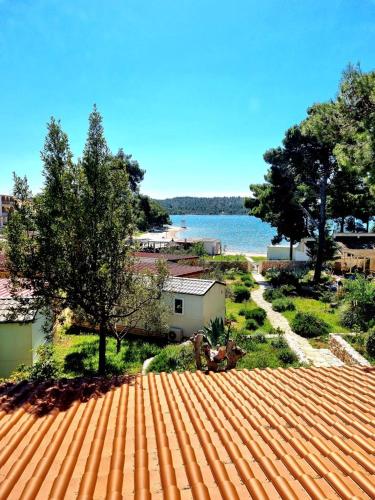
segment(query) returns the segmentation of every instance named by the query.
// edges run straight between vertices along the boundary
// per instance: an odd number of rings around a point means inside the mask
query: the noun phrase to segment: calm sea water
[[[223,247],[226,251],[251,252],[258,253],[266,253],[266,249],[275,233],[274,229],[269,225],[252,216],[242,215],[171,215],[173,226],[181,226],[181,221],[184,220],[188,228],[177,235],[180,238],[203,237],[220,239]]]

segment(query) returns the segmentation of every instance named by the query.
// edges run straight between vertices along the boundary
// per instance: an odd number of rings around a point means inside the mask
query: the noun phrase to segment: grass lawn
[[[247,258],[243,255],[237,254],[239,255],[226,255],[206,256],[204,258],[205,260],[221,262],[221,261],[232,262],[247,262]]]
[[[245,369],[264,368],[271,367],[269,368],[286,367],[297,367],[301,364],[297,361],[283,363],[279,358],[281,351],[286,350],[272,346],[272,340],[266,339],[266,342],[262,343],[254,342],[252,346],[248,345],[244,346],[247,353],[240,361],[237,366],[238,369]]]
[[[259,263],[264,261],[268,259],[267,258],[266,256],[251,256],[251,258],[255,263]]]
[[[312,298],[296,297],[287,297],[291,299],[295,305],[296,309],[293,311],[285,311],[281,313],[288,319],[289,323],[293,320],[297,312],[302,312],[311,313],[323,320],[328,324],[330,333],[346,333],[350,331],[340,324],[340,313],[339,309],[330,309],[329,305]],[[329,335],[324,335],[312,339],[308,339],[311,345],[316,348],[327,348]]]
[[[230,299],[226,299],[226,316],[229,317],[233,316],[235,322],[231,324],[233,328],[240,330],[245,329],[245,325],[246,321],[245,316],[239,315],[239,311],[242,309],[252,310],[258,307],[256,303],[251,299],[248,301],[241,303],[235,303]],[[272,328],[271,324],[267,318],[264,323],[255,333],[259,333],[260,331],[264,333],[269,333]]]
[[[69,378],[80,376],[92,376],[97,374],[98,364],[98,355],[99,339],[98,335],[92,334],[84,334],[74,335],[61,333],[57,338],[55,342],[55,358],[61,371],[61,376]],[[123,340],[120,352],[116,354],[116,343],[114,338],[107,338],[107,351],[106,356],[108,374],[122,374],[126,373],[133,374],[140,372],[144,361],[160,352],[162,348],[155,344],[137,340]]]

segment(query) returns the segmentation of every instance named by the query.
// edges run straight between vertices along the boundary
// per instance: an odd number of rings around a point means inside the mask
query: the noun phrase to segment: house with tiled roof
[[[219,318],[225,320],[225,291],[226,287],[225,283],[214,280],[173,277],[169,277],[166,281],[163,291],[163,299],[169,307],[170,311],[169,324],[169,340],[176,341],[191,337],[194,333],[209,325],[210,321]]]
[[[0,499],[45,499],[230,500],[304,500],[375,499],[375,372],[347,366],[338,368],[257,369],[219,373],[166,373],[112,380],[79,380],[0,386]]]
[[[23,364],[27,366],[31,366],[35,360],[37,355],[36,350],[45,340],[45,335],[43,331],[44,316],[36,311],[32,311],[25,314],[21,311],[17,310],[19,306],[19,302],[11,293],[9,279],[0,278],[0,378],[9,376],[19,365]],[[24,299],[31,298],[30,292],[26,291],[20,293]]]

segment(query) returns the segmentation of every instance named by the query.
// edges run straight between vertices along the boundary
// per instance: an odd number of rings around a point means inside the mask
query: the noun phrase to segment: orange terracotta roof
[[[94,499],[214,499],[296,499],[375,499],[375,409],[374,394],[375,372],[353,367],[311,368],[240,371],[214,374],[193,373],[150,375],[127,380],[118,385],[104,387],[103,397],[91,397],[88,390],[86,401],[81,402],[84,383],[80,383],[80,398],[74,401],[71,393],[63,406],[58,396],[59,388],[46,385],[31,400],[24,385],[17,387],[6,386],[0,418],[0,498],[25,499],[67,498]],[[54,404],[40,412],[35,409],[44,404],[43,390]]]

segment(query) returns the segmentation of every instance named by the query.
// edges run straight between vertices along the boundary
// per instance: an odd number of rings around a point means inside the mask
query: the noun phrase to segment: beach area
[[[158,242],[162,241],[169,242],[180,239],[184,238],[183,232],[188,232],[187,229],[180,226],[174,225],[169,226],[165,226],[162,231],[153,231],[145,232],[137,236],[136,239],[142,240],[146,240]],[[253,257],[266,257],[266,252],[247,251],[223,249],[222,255],[242,255],[250,259]]]
[[[136,239],[146,239],[152,241],[158,241],[158,242],[162,240],[166,242],[170,242],[176,239],[176,235],[184,230],[184,228],[176,226],[165,226],[161,232],[156,230],[142,233],[136,236]]]

